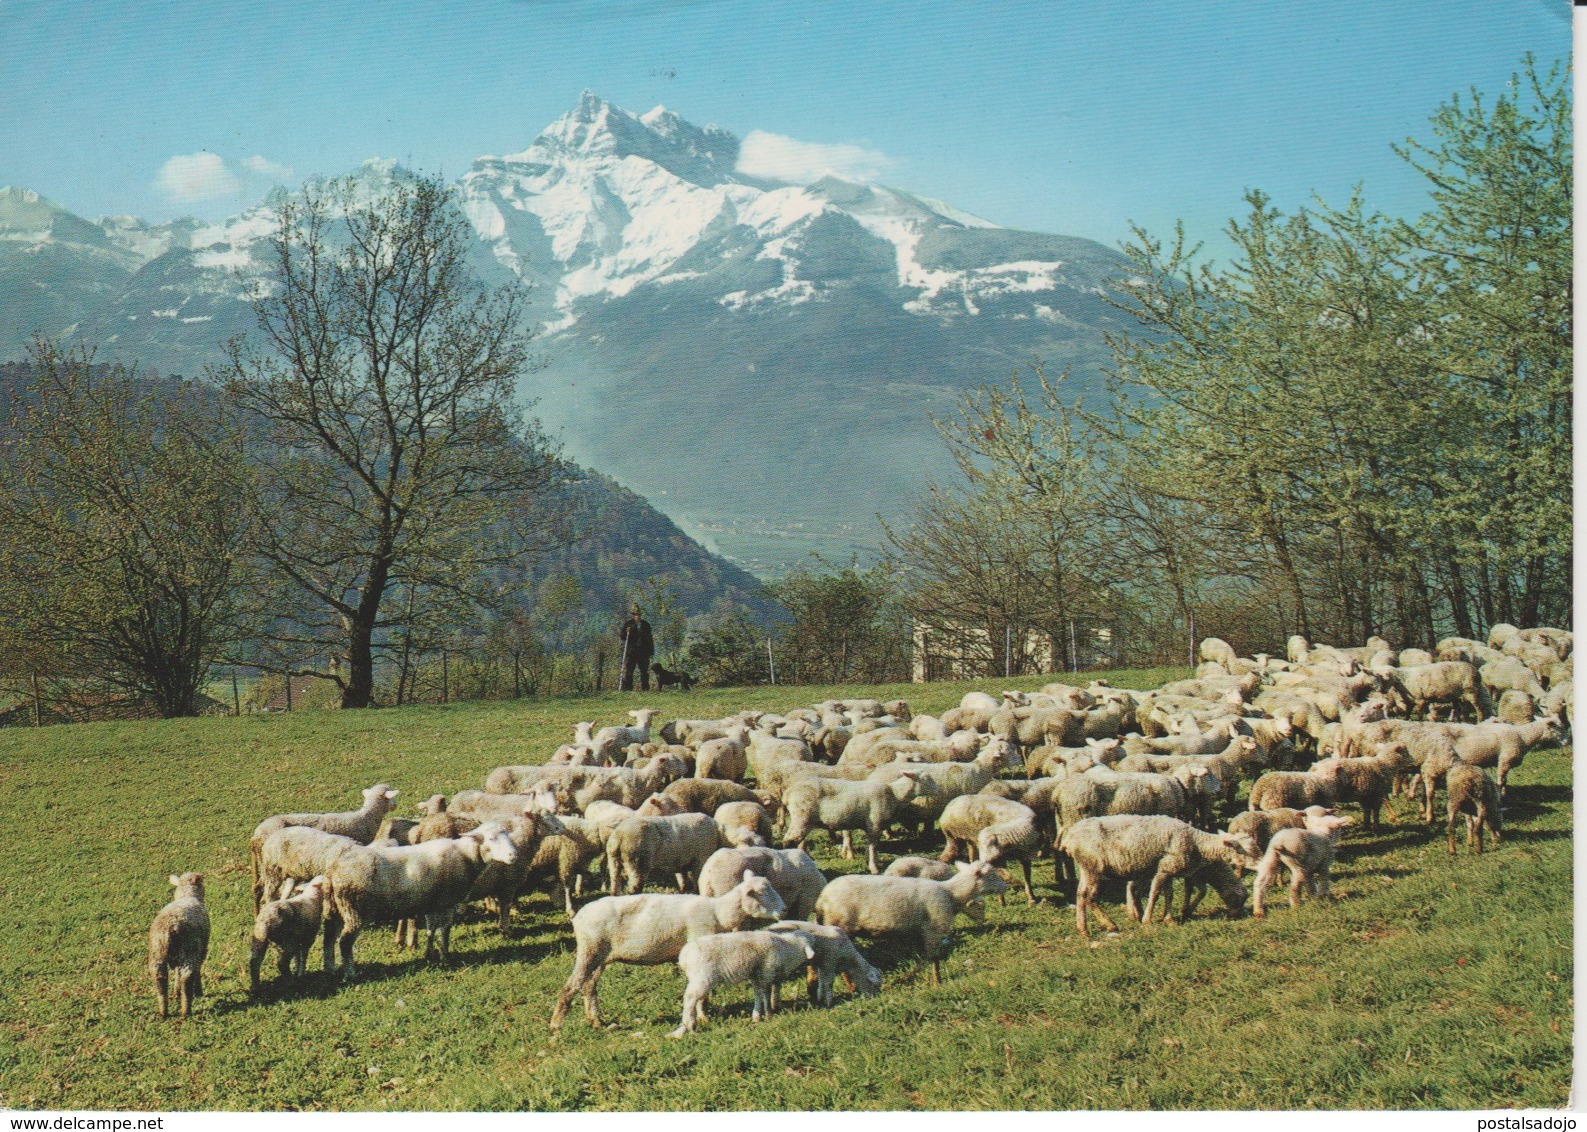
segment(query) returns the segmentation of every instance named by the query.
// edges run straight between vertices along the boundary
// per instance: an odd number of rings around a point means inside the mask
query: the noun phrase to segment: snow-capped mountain
[[[478,271],[489,281],[532,285],[545,368],[524,380],[539,415],[562,432],[571,456],[614,475],[684,522],[747,559],[742,531],[850,529],[851,544],[795,538],[785,561],[814,546],[836,553],[876,541],[875,512],[892,515],[929,478],[950,470],[929,416],[951,413],[958,393],[1044,358],[1051,370],[1072,369],[1082,389],[1102,354],[1101,331],[1121,328],[1103,296],[1124,259],[1090,240],[1010,230],[904,190],[830,178],[808,185],[775,183],[739,172],[739,139],[715,126],[697,127],[662,107],[635,116],[586,91],[575,107],[518,152],[478,159],[457,184],[459,203],[479,236]],[[33,304],[0,319],[0,358],[19,356],[26,332],[77,333],[115,354],[190,373],[217,356],[220,341],[253,325],[249,302],[267,282],[273,199],[215,226],[188,220],[155,227],[128,216],[85,221],[30,193],[0,190],[0,286],[32,285]],[[371,193],[404,172],[389,161],[370,161],[354,174]]]

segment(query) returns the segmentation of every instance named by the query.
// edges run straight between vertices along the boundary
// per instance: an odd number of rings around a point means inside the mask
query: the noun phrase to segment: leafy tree
[[[7,655],[23,655],[36,667],[73,677],[79,688],[100,689],[168,717],[197,715],[210,666],[227,646],[250,631],[248,549],[253,530],[240,503],[246,483],[238,432],[214,398],[193,385],[146,379],[120,367],[94,365],[88,353],[64,354],[41,339],[30,350],[33,386],[0,439],[0,604],[6,611]]]
[[[560,488],[567,471],[541,430],[513,403],[514,383],[530,364],[521,288],[483,289],[465,266],[473,235],[439,180],[403,175],[377,191],[353,178],[312,183],[277,207],[278,232],[271,241],[272,286],[255,304],[259,334],[229,343],[222,377],[230,397],[261,429],[260,474],[250,504],[287,619],[269,637],[271,663],[288,668],[329,650],[339,662],[328,676],[341,686],[343,707],[367,707],[372,701],[375,657],[399,628],[445,604],[449,623],[501,596],[494,569],[559,539]]]
[[[852,564],[840,570],[794,570],[769,587],[771,595],[789,611],[793,620],[781,631],[779,663],[790,682],[812,683],[877,682],[908,679],[910,628],[908,614],[897,601],[897,584],[893,569],[884,563],[862,571]]]

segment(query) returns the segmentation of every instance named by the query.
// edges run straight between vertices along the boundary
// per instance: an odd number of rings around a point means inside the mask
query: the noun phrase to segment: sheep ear
[[[168,876],[168,883],[173,886],[180,886],[181,882],[179,875],[174,874]]]
[[[751,881],[756,875],[751,869],[746,868],[744,871],[742,881],[747,882]]]
[[[388,789],[386,792],[386,797],[393,800],[399,796],[400,791],[393,789]]]

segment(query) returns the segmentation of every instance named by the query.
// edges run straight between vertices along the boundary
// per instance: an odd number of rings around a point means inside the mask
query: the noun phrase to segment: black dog
[[[665,691],[669,686],[676,685],[684,692],[691,691],[695,681],[693,677],[683,672],[673,672],[666,669],[658,662],[651,665],[651,672],[656,676],[658,691]]]

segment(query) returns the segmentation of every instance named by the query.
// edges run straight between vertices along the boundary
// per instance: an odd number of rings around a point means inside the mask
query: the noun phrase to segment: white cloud
[[[811,143],[759,130],[751,130],[742,142],[736,170],[747,175],[796,184],[808,184],[828,175],[862,183],[878,181],[895,163],[880,152],[857,145]]]
[[[290,167],[270,160],[260,155],[255,155],[244,159],[241,163],[244,168],[252,173],[269,178],[278,183],[290,183],[296,179],[295,171]]]
[[[219,155],[201,152],[193,154],[173,156],[162,165],[155,180],[156,187],[178,202],[193,202],[216,199],[236,193],[242,186],[242,182]]]

